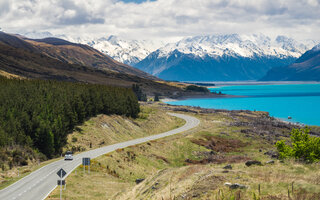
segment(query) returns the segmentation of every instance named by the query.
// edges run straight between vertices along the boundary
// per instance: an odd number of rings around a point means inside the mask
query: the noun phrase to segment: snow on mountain
[[[31,38],[57,37],[76,43],[86,44],[106,54],[116,60],[123,63],[134,66],[146,72],[164,79],[177,80],[199,80],[204,77],[208,80],[251,80],[260,78],[270,69],[274,67],[287,65],[293,62],[304,53],[315,45],[315,41],[309,40],[299,42],[291,38],[284,36],[279,36],[273,39],[263,34],[240,35],[238,34],[214,35],[187,37],[175,43],[164,44],[164,42],[160,42],[141,40],[126,40],[113,35],[99,38],[85,37],[72,37],[64,35],[54,35],[48,32],[34,32],[25,33],[24,35]],[[211,73],[214,70],[215,74]]]
[[[98,39],[92,38],[79,37],[75,38],[69,37],[66,36],[62,38],[75,43],[79,43],[88,45],[92,47],[109,56],[118,61],[129,65],[133,65],[137,63],[143,59],[147,56],[152,52],[162,46],[164,46],[164,42],[156,42],[144,40],[125,40],[113,35],[112,36],[97,38]]]
[[[123,63],[131,65],[133,65],[137,63],[146,57],[152,52],[158,48],[164,45],[162,42],[157,42],[142,40],[141,41],[135,40],[124,40],[112,35],[112,36],[107,37],[103,37],[93,41],[89,45],[98,50],[110,56],[116,60]]]
[[[163,79],[170,80],[194,80],[201,81],[205,80],[210,81],[217,80],[215,81],[244,80],[256,80],[262,77],[270,69],[274,67],[284,66],[292,63],[305,52],[312,47],[315,43],[311,41],[305,44],[294,40],[285,36],[279,36],[273,39],[262,34],[242,35],[232,34],[226,35],[215,35],[188,37],[181,40],[175,43],[171,43],[155,51],[134,66],[137,68]]]
[[[46,31],[44,32],[30,31],[32,32],[25,32],[20,34],[28,38],[35,39],[41,39],[50,37],[54,37],[54,35],[49,32]]]
[[[300,57],[293,63],[290,65],[270,69],[262,79],[259,80],[266,81],[320,81],[320,44],[319,44],[315,46],[310,50],[305,53]]]
[[[65,35],[55,35],[49,32],[41,32],[33,31],[31,32],[25,32],[20,34],[26,37],[34,39],[41,39],[49,37],[55,37],[69,41],[75,43],[85,44],[90,46],[96,49],[118,61],[129,65],[133,65],[137,63],[143,59],[155,50],[165,45],[165,43],[160,41],[140,40],[125,40],[113,35],[105,37],[98,38],[86,37],[73,37]]]
[[[271,40],[268,36],[261,34],[245,35],[231,34],[229,35],[218,35],[202,36],[190,37],[183,39],[176,43],[169,44],[164,47],[159,49],[159,57],[164,57],[168,55],[175,50],[185,54],[192,54],[201,57],[207,56],[214,57],[220,57],[224,55],[227,55],[235,57],[245,57],[266,56],[287,57],[293,57],[298,58],[302,54],[313,46],[311,42],[307,45],[303,44],[285,36],[278,36],[275,40]]]
[[[312,48],[312,51],[320,51],[320,43],[318,44]]]

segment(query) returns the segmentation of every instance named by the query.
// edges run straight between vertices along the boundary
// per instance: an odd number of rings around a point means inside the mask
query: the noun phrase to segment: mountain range
[[[31,39],[17,35],[0,32],[0,75],[4,75],[8,77],[16,77],[32,79],[42,79],[92,83],[125,87],[130,87],[134,84],[139,84],[146,93],[153,95],[156,93],[160,93],[168,95],[173,94],[183,93],[183,89],[169,85],[164,82],[160,82],[160,79],[130,66],[119,62],[87,45],[73,43],[62,39],[49,37],[44,39]]]
[[[279,67],[271,69],[261,80],[264,81],[320,81],[320,44],[318,44],[310,50],[305,53],[292,64],[288,66]]]
[[[163,79],[169,80],[192,81],[232,81],[257,80],[263,77],[270,68],[284,66],[291,64],[315,43],[306,45],[284,36],[278,36],[274,41],[262,34],[246,35],[231,34],[229,35],[222,35],[200,36],[186,38],[181,40],[176,43],[169,44],[153,52],[144,59],[135,65],[137,68]]]
[[[113,35],[98,38],[82,37],[72,37],[61,34],[59,35],[54,35],[49,32],[38,32],[35,31],[31,32],[26,32],[21,34],[27,37],[35,39],[41,39],[50,37],[54,37],[63,39],[74,43],[85,44],[96,49],[105,54],[122,63],[133,66],[134,65],[142,60],[155,50],[165,45],[165,43],[161,41],[141,40],[126,40]]]
[[[102,37],[97,39],[87,38],[71,38],[61,34],[56,37],[65,38],[76,43],[86,44],[98,50],[120,62],[127,64],[165,80],[192,81],[237,81],[266,79],[264,77],[270,70],[288,66],[294,63],[301,55],[314,46],[316,42],[311,40],[301,41],[297,41],[291,38],[284,36],[279,36],[274,39],[262,34],[243,35],[235,34],[230,34],[226,35],[215,35],[188,37],[177,42],[164,45],[166,42],[159,42],[132,40],[127,40],[114,36]],[[30,32],[25,34],[30,37],[37,38],[53,36],[50,32]]]

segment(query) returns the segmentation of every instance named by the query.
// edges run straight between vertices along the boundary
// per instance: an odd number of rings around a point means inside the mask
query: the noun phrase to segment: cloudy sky
[[[12,33],[19,33],[33,31],[48,31],[54,34],[65,34],[70,36],[91,37],[99,37],[113,34],[129,39],[152,39],[173,40],[187,36],[218,34],[237,33],[241,34],[262,33],[273,37],[277,35],[286,35],[298,39],[312,39],[320,41],[320,0],[151,0],[37,0],[0,0],[0,26],[2,30]]]

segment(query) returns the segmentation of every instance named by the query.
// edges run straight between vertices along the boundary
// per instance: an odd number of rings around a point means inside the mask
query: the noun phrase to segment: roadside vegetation
[[[142,106],[137,118],[134,118],[116,115],[107,115],[101,114],[91,118],[83,123],[83,124],[76,127],[72,134],[69,134],[67,138],[67,143],[63,150],[65,151],[70,150],[74,152],[79,152],[104,146],[137,138],[139,138],[167,131],[182,126],[185,122],[184,120],[168,115],[165,111],[148,107]]]
[[[117,115],[108,115],[100,114],[87,120],[82,124],[75,127],[72,133],[68,134],[66,144],[63,148],[63,152],[70,150],[74,151],[76,153],[116,143],[163,132],[182,126],[185,122],[184,120],[167,115],[165,111],[142,106],[137,118],[135,118]],[[28,165],[22,166],[13,166],[4,170],[0,170],[0,189],[1,189],[11,184],[35,170],[62,157],[42,162],[38,162],[41,160],[28,160]],[[28,155],[28,151],[15,147],[15,154]],[[11,148],[5,148],[9,151]],[[5,152],[1,152],[6,154]]]
[[[298,126],[287,124],[270,117],[265,112],[235,111],[215,110],[165,105],[160,103],[145,105],[141,109],[148,109],[179,112],[197,117],[201,120],[200,126],[184,133],[118,150],[92,160],[91,174],[83,174],[83,166],[78,167],[66,180],[67,184],[67,189],[64,193],[67,199],[155,199],[163,200],[182,199],[217,199],[221,200],[242,199],[295,199],[293,200],[304,199],[316,200],[320,198],[320,168],[319,163],[308,164],[291,159],[278,160],[279,155],[275,146],[276,142],[280,140],[288,140],[292,129]],[[58,197],[60,191],[56,190],[47,199],[53,199]],[[256,163],[249,166],[248,163]]]
[[[205,87],[194,85],[189,85],[186,87],[186,91],[190,91],[201,92],[207,93],[210,92],[209,89],[208,89]]]
[[[292,158],[309,163],[318,162],[320,161],[320,137],[312,136],[309,135],[310,130],[309,128],[305,128],[303,129],[293,129],[290,134],[291,135],[290,140],[291,144],[290,145],[286,145],[286,141],[284,140],[279,141],[276,143],[277,151],[278,149],[280,159],[291,158]]]
[[[4,171],[10,169],[15,166],[24,166],[37,160],[43,161],[48,158],[52,158],[62,153],[62,149],[66,144],[68,134],[72,132],[75,127],[91,117],[101,113],[109,115],[113,114],[136,118],[139,112],[139,105],[136,97],[131,89],[81,83],[76,83],[52,81],[32,80],[25,80],[9,79],[0,77],[0,170]]]

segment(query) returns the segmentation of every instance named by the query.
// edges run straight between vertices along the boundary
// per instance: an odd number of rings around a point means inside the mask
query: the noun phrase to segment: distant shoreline
[[[224,86],[243,85],[285,85],[304,84],[320,84],[320,82],[318,81],[212,81],[208,82],[204,81],[190,81],[191,84],[191,82],[195,84],[197,83],[202,84],[216,84],[213,86],[209,86],[206,88],[215,88],[218,86]],[[188,83],[189,81],[185,81],[185,83]]]
[[[174,99],[172,98],[165,98],[160,100],[161,102],[171,106],[171,105],[173,105],[168,102],[173,102],[182,100],[191,99],[198,99],[213,98],[231,98],[242,97],[244,96],[226,95],[222,95],[219,97],[214,97],[210,96],[206,97],[202,96],[197,97],[193,96],[190,96],[190,98],[185,97],[185,98]],[[307,125],[305,124],[300,122],[296,122],[290,121],[284,118],[274,117],[274,118],[280,122],[285,123],[289,125],[295,125],[301,127],[303,127]],[[216,108],[208,108],[202,107],[200,106],[201,109],[211,109],[216,110]],[[239,111],[234,109],[233,110],[227,109],[225,110],[232,111]],[[180,106],[192,107],[194,106],[181,105]],[[268,111],[264,111],[262,112],[266,112]],[[250,109],[249,111],[251,111]]]
[[[177,98],[166,98],[162,99],[162,102],[169,104],[171,104],[176,101],[198,99],[208,99],[229,98],[235,98],[248,97],[245,95],[238,95],[220,94],[222,95],[216,94],[212,94],[208,95],[201,95],[203,96],[197,95],[184,96]],[[293,124],[300,126],[309,125],[314,125],[316,124],[310,122],[310,124],[303,122],[299,121],[299,119],[288,119],[284,116],[279,114],[278,117],[274,117],[279,120],[286,123]],[[304,87],[309,87],[308,84],[312,84],[319,85],[320,83],[320,82],[309,82],[311,81],[305,82],[300,81],[290,82],[285,82],[281,81],[283,82],[268,82],[268,85],[279,85],[276,87],[281,87],[281,85],[290,85],[303,84],[307,85]],[[241,83],[235,82],[228,82],[229,85],[239,86],[248,85],[266,85],[265,82],[239,82]],[[222,85],[211,86],[207,86],[207,88],[216,88],[215,91],[219,91],[219,87],[227,86],[228,85],[224,82],[220,82],[218,83]],[[230,109],[226,109],[230,111],[237,110],[230,108]],[[199,106],[202,108],[212,108],[203,106],[205,107]],[[291,117],[291,114],[286,115]],[[296,86],[290,86],[292,87],[290,88],[294,87]],[[214,108],[212,109],[216,109],[218,108]],[[263,111],[263,109],[260,110]],[[249,106],[244,106],[247,107]]]
[[[213,98],[211,99],[222,98],[229,98],[246,97],[244,96],[233,95],[223,94],[219,94],[209,93],[211,94],[195,95],[188,95],[175,98],[172,98],[166,97],[162,99],[160,99],[163,103],[170,102],[178,101],[182,100],[193,99],[206,99]]]

